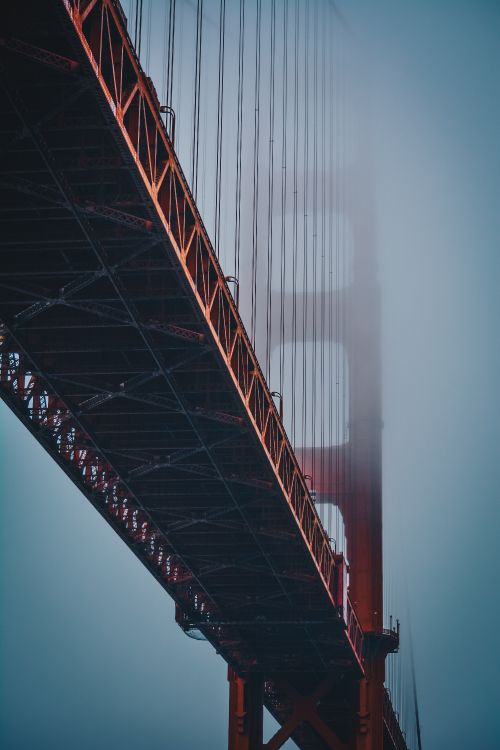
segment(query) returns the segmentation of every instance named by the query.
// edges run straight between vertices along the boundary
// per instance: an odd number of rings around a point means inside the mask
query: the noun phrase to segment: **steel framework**
[[[0,47],[0,81],[4,106],[1,128],[0,289],[0,387],[5,401],[176,601],[178,622],[187,632],[198,629],[230,665],[230,748],[261,748],[261,706],[266,705],[283,727],[266,747],[276,750],[290,735],[302,749],[357,747],[364,731],[359,684],[364,678],[371,639],[364,643],[362,627],[343,585],[346,561],[332,550],[266,382],[168,136],[154,86],[143,73],[126,30],[126,20],[117,0],[34,0],[8,7]],[[394,713],[385,696],[386,747],[405,748],[404,738],[394,728]]]

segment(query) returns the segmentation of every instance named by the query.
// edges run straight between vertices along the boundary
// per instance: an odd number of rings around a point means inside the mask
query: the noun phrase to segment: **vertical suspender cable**
[[[333,49],[335,43],[334,34],[334,25],[332,21],[332,13],[330,13],[329,34],[330,42],[328,46],[329,54],[329,79],[328,92],[329,114],[329,131],[328,136],[329,156],[328,209],[329,215],[328,230],[328,339],[330,343],[328,361],[329,410],[328,415],[328,446],[334,446],[333,420],[335,399],[333,384],[334,380],[333,353],[336,345],[334,333],[334,266],[333,262],[334,250],[333,214],[334,194],[333,184],[334,166],[334,82]],[[336,508],[335,515],[338,513],[339,489],[335,473],[335,465],[330,459],[328,469],[328,485],[333,491]],[[328,524],[330,534],[334,534],[333,525],[333,511],[332,504],[330,501]],[[338,535],[335,535],[336,548],[339,552],[339,542]],[[338,448],[335,452],[336,457],[338,453]]]
[[[235,228],[235,243],[234,275],[239,280],[240,272],[241,223],[241,203],[242,181],[242,152],[243,130],[243,109],[244,87],[244,48],[245,26],[245,0],[240,0],[239,13],[238,61],[237,117],[236,178]]]
[[[309,161],[309,23],[308,4],[305,8],[304,39],[304,158],[303,210],[303,270],[302,285],[303,291],[302,298],[303,302],[302,333],[303,348],[302,365],[302,446],[307,445],[307,423],[308,405],[307,390],[308,386],[307,349],[308,327],[308,203]]]
[[[335,80],[336,84],[335,131],[335,257],[335,277],[337,293],[335,303],[335,341],[337,342],[335,360],[335,411],[336,445],[340,446],[340,364],[339,357],[340,345],[340,297],[343,292],[340,281],[340,181],[339,176],[340,170],[339,166],[340,142],[340,80],[341,76],[340,69],[339,35],[336,34],[337,44],[335,48],[336,52],[336,60]],[[337,488],[339,488],[340,465],[340,455],[337,450],[335,466]],[[337,505],[336,514],[336,538],[339,539],[340,527],[339,509]]]
[[[266,378],[270,381],[271,356],[272,344],[271,340],[272,332],[272,283],[273,261],[273,214],[274,192],[274,117],[275,103],[274,99],[275,91],[275,57],[276,15],[275,8],[276,0],[271,0],[270,57],[269,102],[269,133],[268,156],[268,201],[267,224],[267,272],[266,327],[266,351],[265,368]]]
[[[165,103],[172,109],[173,80],[174,76],[175,35],[175,26],[176,0],[170,0],[169,9],[168,34],[168,45],[167,68],[165,97]]]
[[[135,7],[134,30],[134,47],[137,54],[139,57],[139,35],[140,37],[139,28],[139,19],[142,12],[142,0],[135,0]]]
[[[164,10],[163,23],[165,32],[162,36],[163,42],[162,69],[161,90],[161,104],[165,105],[167,101],[167,92],[169,49],[169,26],[168,22],[169,14],[165,3]]]
[[[342,98],[341,103],[342,132],[341,145],[341,178],[342,218],[341,222],[342,238],[342,265],[343,279],[341,296],[342,324],[341,335],[342,349],[338,350],[342,352],[341,359],[341,371],[343,395],[342,404],[342,445],[346,445],[348,437],[349,403],[350,396],[349,387],[349,376],[347,354],[351,349],[350,344],[350,322],[347,317],[349,312],[348,301],[348,290],[350,282],[349,272],[350,262],[346,215],[348,211],[346,181],[346,160],[349,132],[347,117],[347,50],[345,40],[342,35],[341,44],[341,52],[342,56],[341,75]],[[341,475],[345,477],[348,472],[348,457],[345,449],[342,453],[342,462]]]
[[[280,319],[279,352],[280,356],[279,363],[279,392],[284,394],[284,372],[285,366],[284,362],[285,342],[285,290],[286,268],[286,209],[287,187],[287,130],[288,86],[288,0],[284,0],[283,5],[283,52],[282,65],[283,69],[282,80],[282,147],[281,194],[281,223],[280,254],[281,258],[280,269]]]
[[[298,396],[296,383],[297,363],[297,281],[298,259],[298,129],[298,73],[299,51],[299,0],[295,0],[294,25],[294,83],[293,106],[293,199],[292,222],[292,282],[293,286],[292,293],[292,356],[291,379],[292,403],[291,426],[292,440],[294,447],[296,444],[296,404]]]
[[[197,0],[197,7],[196,47],[195,56],[195,71],[194,94],[193,134],[192,153],[192,177],[191,182],[193,194],[195,201],[197,195],[198,173],[199,143],[200,96],[202,40],[203,22],[203,0]]]
[[[325,365],[326,327],[326,243],[326,118],[326,45],[325,22],[321,27],[322,31],[321,36],[321,162],[321,235],[320,306],[320,385],[321,401],[320,414],[321,424],[320,437],[321,453],[320,474],[322,487],[325,487],[326,474],[325,455],[325,409],[327,402],[327,393],[325,387]],[[324,519],[328,529],[328,518]],[[330,502],[326,507],[330,509]]]
[[[226,0],[220,0],[219,23],[219,42],[218,65],[218,86],[217,109],[217,129],[216,152],[216,173],[215,196],[215,211],[214,244],[216,254],[219,256],[221,208],[221,186],[222,164],[222,145],[223,123],[224,89],[225,36],[226,6]]]
[[[139,4],[139,23],[138,28],[137,47],[136,46],[138,58],[141,54],[142,40],[142,28],[143,6],[143,0],[138,0]]]
[[[147,11],[147,16],[146,39],[146,53],[145,68],[148,75],[150,74],[150,64],[151,42],[151,32],[152,10],[152,0],[148,0]]]
[[[408,629],[408,635],[410,654],[410,659],[411,675],[414,710],[415,726],[418,750],[422,750],[420,719],[418,699],[417,691],[416,678],[413,643],[411,628],[409,624]],[[408,622],[410,623],[410,618],[408,618]]]
[[[176,47],[176,59],[171,70],[172,93],[171,106],[173,106],[174,100],[173,88],[174,72],[174,66],[176,70],[175,92],[176,128],[177,133],[176,138],[176,150],[178,154],[185,155],[187,161],[190,157],[190,151],[191,145],[189,135],[189,129],[191,122],[191,115],[188,116],[189,125],[184,128],[184,103],[187,93],[186,89],[187,87],[183,85],[185,77],[185,56],[190,60],[190,52],[186,55],[185,43],[183,45],[184,35],[184,25],[191,26],[185,23],[185,14],[186,10],[184,2],[180,2],[177,6],[175,29],[175,36],[181,42]],[[186,146],[183,145],[183,141],[186,141]]]
[[[340,446],[344,444],[345,407],[345,358],[346,354],[345,323],[346,291],[344,273],[344,233],[345,219],[344,212],[345,208],[344,201],[344,161],[343,156],[345,132],[344,123],[345,110],[344,87],[344,52],[343,39],[340,32],[337,36],[338,44],[338,142],[337,165],[338,177],[337,183],[338,199],[337,209],[338,243],[338,288],[339,292],[338,305],[338,337],[339,345],[337,349],[338,426],[338,438]],[[345,473],[345,454],[341,454],[338,464],[339,477]]]
[[[252,285],[251,306],[251,338],[254,348],[256,341],[257,286],[258,256],[258,223],[259,195],[259,173],[260,103],[260,85],[261,29],[261,0],[257,0],[256,9],[255,63],[254,109],[254,143],[253,166],[253,220],[252,243],[252,266],[251,281]]]
[[[207,90],[207,70],[205,66],[202,66],[200,89],[200,117],[203,122],[198,138],[201,140],[201,170],[198,183],[198,207],[204,215],[207,210],[205,202],[205,198],[207,182],[207,151],[208,129],[208,120],[209,114],[207,105],[202,106],[202,93]],[[201,179],[201,192],[199,182]]]
[[[314,4],[313,27],[313,181],[312,264],[313,293],[312,298],[312,352],[311,375],[311,416],[312,474],[316,479],[318,469],[316,456],[317,440],[316,430],[317,426],[316,421],[318,404],[317,361],[317,277],[318,265],[317,261],[318,249],[318,0],[313,0]]]

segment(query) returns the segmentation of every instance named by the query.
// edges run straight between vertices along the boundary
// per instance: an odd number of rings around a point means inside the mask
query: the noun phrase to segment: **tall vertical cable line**
[[[218,85],[217,108],[217,127],[216,152],[215,204],[214,239],[214,246],[217,256],[219,254],[221,211],[221,190],[223,127],[224,91],[225,37],[226,9],[226,0],[220,0],[219,17],[219,41],[218,64]]]
[[[241,230],[241,204],[242,182],[242,153],[243,131],[243,110],[244,88],[244,49],[245,27],[245,0],[240,0],[239,9],[238,63],[237,113],[236,176],[235,224],[234,261],[234,277],[239,280],[240,268]]]
[[[349,437],[348,432],[349,407],[348,368],[347,354],[350,350],[349,334],[350,330],[348,315],[348,304],[350,279],[349,274],[349,255],[347,225],[346,217],[348,213],[346,182],[346,160],[348,131],[347,114],[347,83],[346,76],[347,72],[346,51],[343,37],[341,41],[341,84],[342,96],[340,109],[342,121],[341,152],[341,194],[342,204],[341,211],[342,221],[341,225],[342,235],[341,241],[342,253],[342,270],[343,278],[341,300],[342,321],[341,326],[341,340],[343,344],[341,362],[342,398],[342,445],[346,445]],[[347,475],[347,455],[345,450],[342,450],[342,477]]]
[[[286,220],[287,198],[287,126],[288,104],[288,0],[283,0],[283,22],[282,93],[282,142],[281,165],[281,226],[280,249],[280,312],[279,335],[279,392],[284,395],[285,343],[285,292],[286,270]],[[293,398],[293,387],[292,389],[292,400]]]
[[[417,750],[422,750],[421,728],[420,721],[420,716],[418,699],[416,677],[413,643],[412,633],[410,624],[412,620],[408,616],[408,636],[410,655],[410,663],[414,713],[416,742],[417,746]]]
[[[326,333],[326,260],[325,256],[326,250],[326,125],[326,45],[325,22],[321,27],[321,145],[321,255],[320,278],[320,385],[321,400],[320,419],[320,438],[321,454],[320,470],[321,486],[325,487],[326,472],[325,457],[325,408],[327,401],[327,395],[325,387],[325,361]],[[328,530],[330,502],[326,505],[327,513],[323,520]],[[328,409],[330,404],[328,399]]]
[[[291,389],[292,395],[291,428],[293,446],[296,447],[296,426],[297,375],[297,280],[298,258],[298,153],[299,131],[299,116],[298,103],[299,81],[298,71],[299,61],[299,0],[295,0],[294,25],[294,79],[293,102],[293,200],[292,223],[292,337]]]
[[[308,194],[309,172],[309,22],[308,5],[306,5],[304,12],[304,130],[303,146],[304,150],[303,215],[303,253],[302,302],[303,306],[302,315],[302,440],[302,447],[307,445],[307,409],[308,405],[307,390],[308,383],[307,350],[308,322]]]
[[[192,151],[192,165],[191,186],[195,201],[197,196],[198,172],[199,148],[199,131],[200,109],[201,56],[202,52],[203,14],[203,0],[197,0],[196,48],[195,53],[195,69],[194,92],[193,132]]]
[[[176,38],[179,42],[176,46],[176,51],[175,69],[176,73],[175,92],[175,100],[174,97],[174,92],[172,87],[172,102],[171,107],[175,102],[176,122],[176,129],[178,133],[176,137],[176,151],[178,155],[184,156],[187,162],[190,158],[190,152],[191,144],[189,141],[189,125],[185,128],[183,127],[184,119],[184,108],[185,90],[183,86],[183,78],[185,47],[184,41],[185,15],[185,6],[182,1],[177,7],[176,22]],[[174,68],[172,68],[171,73],[172,86],[174,78]],[[184,147],[184,141],[188,142]],[[190,115],[188,122],[190,122]]]
[[[331,12],[329,18],[329,37],[331,41],[328,47],[329,55],[329,77],[328,94],[329,114],[328,121],[329,125],[328,132],[328,161],[328,182],[328,340],[330,344],[328,352],[328,368],[329,398],[328,421],[328,445],[333,448],[333,421],[334,399],[332,395],[332,386],[334,381],[333,358],[333,353],[336,343],[334,337],[334,317],[333,248],[334,244],[333,221],[333,206],[334,196],[333,185],[334,163],[334,146],[333,142],[334,134],[334,69],[333,64],[334,26]],[[328,486],[334,496],[328,504],[328,529],[330,535],[334,535],[332,499],[335,503],[335,515],[337,514],[338,494],[338,488],[334,472],[335,467],[330,459],[328,465]],[[335,535],[335,545],[338,552],[339,549],[338,539]]]
[[[137,47],[137,54],[140,59],[141,54],[142,42],[142,32],[143,10],[143,0],[139,0],[139,24],[138,28]]]
[[[336,286],[335,309],[335,340],[336,344],[335,367],[335,439],[336,447],[340,446],[341,441],[340,436],[340,366],[339,355],[341,338],[340,319],[341,315],[340,302],[341,296],[344,292],[340,280],[340,213],[341,209],[340,194],[340,167],[339,163],[340,145],[340,101],[339,46],[337,42],[334,49],[336,53],[335,57],[336,67],[334,72],[336,87],[335,92],[336,96],[335,121],[335,159],[334,172],[335,178],[334,182],[335,196],[335,282]],[[340,455],[337,448],[335,464],[337,496],[340,488]],[[336,538],[339,539],[340,533],[340,513],[337,505],[336,514]],[[337,33],[334,38],[338,41],[339,36]]]
[[[271,0],[270,53],[269,98],[269,133],[268,156],[268,200],[267,223],[267,257],[266,312],[266,348],[265,371],[268,382],[271,374],[272,324],[272,283],[273,261],[273,215],[274,193],[274,137],[275,115],[275,64],[276,42],[276,0]]]
[[[259,146],[260,132],[260,89],[261,77],[260,73],[261,61],[261,0],[257,0],[256,9],[255,58],[254,112],[254,140],[253,163],[253,201],[252,205],[253,213],[252,244],[251,296],[251,338],[254,348],[256,343],[257,286],[258,254],[258,236],[259,184],[259,156],[260,150]]]
[[[152,0],[148,0],[147,11],[146,36],[146,50],[145,69],[149,76],[150,73],[150,64],[151,42],[151,32],[152,10]]]
[[[173,85],[174,73],[175,43],[175,31],[176,9],[176,0],[170,0],[169,7],[168,30],[168,48],[167,61],[166,84],[165,96],[164,98],[166,105],[172,108]]]
[[[207,144],[209,131],[208,126],[209,117],[208,106],[201,107],[201,98],[200,100],[200,110],[202,110],[203,127],[201,133],[201,157],[202,161],[201,166],[201,194],[198,199],[198,207],[204,216],[208,210],[205,200],[206,196],[207,180],[209,173],[207,169]],[[201,73],[201,91],[208,91],[208,75],[207,66],[203,66]]]
[[[134,35],[134,47],[137,53],[137,56],[140,57],[141,40],[142,32],[142,16],[143,0],[135,0],[135,12]]]
[[[167,11],[167,6],[165,3],[164,8],[164,12],[162,20],[162,24],[165,32],[162,35],[163,44],[162,51],[162,65],[161,69],[162,73],[160,93],[162,105],[166,104],[167,98],[168,64],[169,50],[169,26],[168,21],[170,6]]]
[[[316,422],[318,397],[317,368],[317,281],[318,229],[318,69],[318,0],[313,0],[314,4],[313,19],[313,168],[312,235],[312,278],[313,284],[312,307],[312,355],[311,378],[311,435],[312,457],[312,477],[317,478],[317,468],[316,449],[317,445]]]

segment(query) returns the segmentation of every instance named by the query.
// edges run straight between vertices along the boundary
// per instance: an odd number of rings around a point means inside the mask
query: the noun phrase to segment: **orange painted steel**
[[[127,33],[121,10],[115,0],[63,0],[65,6],[106,98],[185,274],[251,421],[257,433],[331,601],[335,605],[335,557],[285,430],[218,261],[161,118],[159,101],[152,83],[143,73]],[[362,670],[362,632],[353,607],[349,605],[348,638]]]
[[[311,726],[316,733],[330,750],[347,750],[348,745],[340,740],[333,730],[325,723],[318,713],[318,706],[323,698],[329,694],[334,682],[333,675],[328,675],[307,695],[301,694],[290,685],[281,683],[280,687],[284,690],[292,706],[292,711],[284,724],[269,741],[263,745],[264,750],[279,750],[286,741],[291,738],[294,732],[300,725],[305,723]]]
[[[381,609],[380,441],[364,421],[366,401],[354,409],[352,445],[330,451],[337,461],[343,450],[353,461],[353,477],[337,473],[335,493],[345,515],[349,542],[354,542],[351,575],[352,604],[346,592],[345,559],[332,550],[266,382],[168,136],[155,89],[142,70],[127,33],[122,8],[116,0],[51,0],[46,8],[57,13],[72,44],[55,45],[62,55],[15,38],[2,41],[7,52],[41,63],[75,82],[84,76],[109,138],[108,151],[97,155],[81,148],[78,167],[83,170],[127,163],[142,205],[153,204],[148,218],[122,212],[122,202],[96,203],[94,194],[73,196],[52,162],[41,132],[32,133],[34,143],[45,160],[56,188],[26,178],[13,170],[1,178],[0,190],[27,195],[36,208],[35,197],[66,210],[71,203],[74,216],[113,226],[120,241],[126,232],[167,245],[175,262],[176,283],[188,298],[194,315],[183,328],[176,319],[165,321],[128,314],[100,297],[94,301],[41,295],[26,307],[25,291],[18,292],[1,309],[5,327],[0,330],[0,390],[3,398],[100,512],[143,561],[177,603],[177,621],[187,632],[198,627],[239,674],[230,669],[230,707],[229,738],[231,750],[276,750],[291,736],[301,748],[345,750],[403,750],[406,746],[388,695],[383,692],[383,659],[380,655]],[[189,464],[192,447],[134,466],[117,469],[85,420],[85,412],[157,377],[161,367],[157,357],[147,372],[120,383],[116,393],[98,387],[84,402],[73,397],[51,378],[50,346],[37,370],[37,346],[26,332],[26,322],[62,303],[80,312],[95,314],[133,331],[165,334],[177,344],[210,353],[232,397],[226,411],[206,402],[194,405],[169,395],[143,394],[144,403],[195,418],[206,417],[251,435],[252,449],[262,455],[257,476],[238,477],[215,466]],[[304,570],[272,569],[278,583],[284,577],[303,584],[303,596],[289,620],[271,608],[255,618],[226,617],[225,607],[217,608],[217,587],[209,592],[202,577],[232,566],[225,561],[189,568],[189,541],[182,550],[154,514],[161,506],[148,508],[140,492],[134,491],[134,478],[176,463],[180,454],[183,470],[226,484],[235,481],[270,492],[271,500],[265,510],[268,536],[277,532],[267,508],[282,513],[287,549],[293,538],[308,567]],[[282,726],[266,746],[262,742],[262,708],[265,704]],[[323,638],[329,658],[303,648],[308,626],[324,628],[310,641],[316,648]],[[303,662],[294,662],[293,646],[280,650],[283,633],[278,628],[291,628]],[[260,663],[254,654],[268,630],[271,657]],[[23,124],[23,100],[12,87],[11,107]],[[251,560],[241,560],[242,569],[247,564],[260,594],[263,578]],[[320,608],[311,607],[312,587],[320,593]],[[234,638],[235,627],[245,629],[247,650],[243,638]],[[370,535],[370,512],[376,513],[376,531]],[[86,276],[99,279],[106,264]],[[356,366],[362,364],[363,346],[358,348]],[[45,43],[45,37],[34,35],[31,41]],[[16,305],[17,315],[10,315],[8,304]],[[75,290],[88,282],[77,277]],[[375,377],[371,386],[378,392],[380,381]],[[304,464],[313,459],[304,448]],[[196,515],[185,522],[188,527],[196,523]],[[355,380],[350,395],[357,400]],[[316,488],[328,495],[332,487]],[[191,351],[180,362],[191,361]],[[17,254],[12,268],[19,269]],[[311,652],[317,660],[311,669]]]
[[[228,668],[229,694],[228,750],[263,750],[263,709],[264,705],[263,678],[258,674],[251,674],[243,676],[237,674],[233,669]]]
[[[383,702],[384,732],[384,748],[390,748],[390,750],[407,750],[406,740],[400,727],[398,718],[393,708],[389,692],[385,688]]]
[[[49,390],[40,377],[32,372],[24,355],[10,350],[2,351],[4,341],[0,341],[0,388],[15,406],[17,414],[29,422],[30,427],[42,433],[56,445],[60,465],[70,476],[76,471],[82,490],[94,498],[103,498],[98,508],[130,542],[147,544],[149,558],[157,578],[163,582],[172,594],[172,585],[193,579],[192,573],[183,566],[181,559],[167,542],[147,513],[91,441],[88,435],[82,432],[71,411],[60,397]],[[202,616],[208,618],[217,612],[201,586],[194,597],[190,596],[186,602]]]

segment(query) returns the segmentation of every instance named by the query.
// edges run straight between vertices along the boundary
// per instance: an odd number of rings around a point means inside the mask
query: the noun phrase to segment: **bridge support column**
[[[263,677],[257,674],[248,674],[240,677],[230,666],[228,670],[229,692],[229,725],[228,750],[262,750],[263,746]]]
[[[281,681],[277,683],[280,690],[287,698],[292,710],[286,721],[270,740],[263,745],[264,750],[279,750],[301,724],[308,724],[323,743],[324,747],[330,750],[348,750],[347,745],[341,741],[332,729],[321,717],[318,712],[318,707],[323,699],[329,694],[336,680],[336,675],[327,675],[316,687],[312,692],[306,695],[300,694],[291,685]]]
[[[365,670],[366,676],[359,682],[359,694],[358,729],[356,739],[356,750],[383,750],[384,742],[383,722],[384,702],[385,657],[379,658],[365,659]]]

